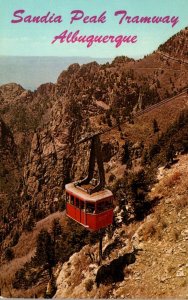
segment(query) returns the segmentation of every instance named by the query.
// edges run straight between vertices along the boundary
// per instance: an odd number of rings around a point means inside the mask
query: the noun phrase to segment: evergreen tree
[[[37,261],[38,265],[45,265],[47,264],[49,268],[49,272],[51,268],[55,263],[54,256],[54,245],[51,236],[47,231],[43,229],[39,234],[37,240],[37,245],[36,250],[35,257]]]
[[[182,141],[183,150],[186,154],[188,151],[188,135],[186,137],[185,135],[185,139],[184,137]]]
[[[62,252],[61,242],[63,238],[63,241],[65,241],[65,239],[64,235],[62,231],[62,228],[60,224],[59,219],[54,219],[52,226],[52,230],[54,246],[54,256],[55,264],[60,260],[63,253]]]
[[[159,131],[159,127],[157,122],[156,119],[153,119],[153,132],[156,133]]]
[[[52,226],[52,230],[54,241],[55,243],[56,239],[57,238],[62,234],[62,230],[61,225],[59,221],[59,219],[54,219],[53,222]]]
[[[143,154],[142,161],[142,165],[144,165],[148,164],[150,160],[149,157],[148,149],[146,149]]]
[[[154,156],[158,154],[159,153],[160,153],[161,148],[159,144],[154,144],[150,147],[149,152],[149,158],[152,160]]]
[[[175,149],[172,143],[170,143],[170,144],[166,151],[166,159],[168,163],[172,164],[173,162],[173,161],[175,154]]]
[[[12,249],[9,247],[10,248],[6,248],[5,253],[5,258],[7,261],[11,261],[14,257],[14,253]]]
[[[124,151],[123,153],[122,162],[123,164],[127,164],[130,159],[130,142],[128,141],[126,141],[123,147]]]
[[[149,207],[148,202],[146,198],[147,190],[148,192],[148,187],[149,183],[145,173],[144,170],[142,170],[135,174],[133,174],[130,184],[131,197],[133,204],[134,212],[136,221],[137,220],[142,220],[145,214],[146,214]]]

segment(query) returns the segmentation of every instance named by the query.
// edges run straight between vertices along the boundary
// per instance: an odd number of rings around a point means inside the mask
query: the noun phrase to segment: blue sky
[[[114,57],[118,55],[125,55],[136,58],[141,57],[154,51],[161,43],[165,42],[168,38],[188,25],[188,0],[5,0],[0,0],[0,55],[39,56],[80,56],[103,57]],[[118,48],[115,48],[114,44],[100,44],[87,48],[85,44],[77,44],[56,43],[52,45],[51,42],[55,36],[66,30],[73,31],[80,30],[80,34],[87,35],[138,35],[138,42],[134,44],[124,44]],[[169,24],[128,24],[125,22],[120,25],[118,23],[119,19],[113,15],[116,10],[126,10],[129,16],[165,16],[169,15],[170,17],[179,16],[179,21],[177,25],[173,27]],[[24,17],[28,15],[37,16],[42,16],[50,12],[63,17],[63,23],[41,24],[30,24],[22,22],[17,24],[12,24],[13,12],[20,9],[25,10]],[[107,21],[103,24],[85,24],[81,21],[70,24],[71,11],[76,9],[83,10],[86,16],[100,15],[104,11],[106,11]]]

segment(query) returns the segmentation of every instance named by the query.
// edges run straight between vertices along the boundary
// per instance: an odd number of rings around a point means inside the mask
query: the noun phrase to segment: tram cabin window
[[[113,199],[111,198],[109,199],[107,199],[109,200],[105,202],[107,210],[108,209],[113,208]]]
[[[70,197],[68,193],[66,193],[66,202],[70,202]]]
[[[97,205],[97,213],[100,213],[106,210],[105,202],[103,201],[104,202],[99,202]]]
[[[112,208],[113,207],[112,203],[112,199],[107,200],[105,202],[105,200],[98,203],[97,204],[97,213],[100,213],[107,210]]]
[[[73,205],[74,205],[74,196],[71,195],[70,203]]]
[[[86,213],[91,213],[91,214],[95,213],[95,205],[92,203],[87,202],[86,205]]]
[[[80,209],[83,210],[84,210],[84,201],[81,201],[80,199]]]
[[[79,200],[80,199],[76,198],[76,207],[79,208]]]

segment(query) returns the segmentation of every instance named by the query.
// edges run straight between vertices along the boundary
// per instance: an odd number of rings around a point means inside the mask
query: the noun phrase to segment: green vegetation
[[[188,152],[188,110],[183,110],[180,114],[177,120],[168,128],[166,132],[157,137],[157,142],[152,144],[148,147],[144,148],[142,142],[140,145],[140,151],[142,167],[139,171],[135,172],[133,168],[133,161],[135,158],[136,153],[131,142],[127,140],[123,148],[124,150],[121,163],[126,164],[127,169],[123,178],[115,182],[112,188],[113,192],[116,196],[119,206],[125,211],[123,219],[125,223],[130,222],[133,218],[129,216],[134,216],[134,220],[141,220],[152,210],[152,206],[156,204],[155,202],[152,203],[148,197],[148,192],[150,191],[151,187],[156,180],[156,175],[159,165],[165,165],[169,166],[174,162],[177,152],[183,153]],[[153,124],[154,130],[158,129],[157,121],[153,120]],[[126,203],[129,203],[130,207],[129,211],[126,210]]]
[[[52,270],[54,266],[56,266],[59,261],[63,263],[68,260],[70,256],[74,253],[78,251],[86,244],[90,243],[92,244],[98,241],[98,233],[91,233],[86,230],[81,226],[70,220],[68,220],[68,225],[63,228],[58,219],[54,219],[50,232],[43,230],[39,233],[37,240],[37,244],[35,254],[31,261],[26,263],[23,267],[16,272],[14,282],[13,284],[14,288],[18,289],[22,288],[26,289],[35,285],[38,281],[42,273],[48,272],[47,273],[50,279],[52,275]],[[41,271],[36,272],[36,269]],[[74,227],[74,230],[71,229]]]

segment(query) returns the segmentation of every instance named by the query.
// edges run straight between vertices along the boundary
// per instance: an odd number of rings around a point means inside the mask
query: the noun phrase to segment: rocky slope
[[[19,194],[22,188],[21,183],[21,177],[18,159],[17,156],[17,148],[12,134],[10,130],[3,121],[4,120],[0,119],[0,213],[1,217],[0,222],[0,243],[3,240],[5,232],[10,232],[13,227],[13,221],[15,221],[18,209],[18,202],[15,206],[12,202],[14,199],[18,199],[20,195]],[[9,212],[9,214],[6,213]]]
[[[57,291],[55,297],[60,298],[107,298],[164,297],[180,297],[185,298],[188,294],[187,285],[188,275],[187,252],[188,250],[187,246],[188,232],[187,227],[188,205],[187,195],[188,187],[187,177],[188,167],[188,155],[178,157],[178,162],[169,169],[160,168],[158,174],[158,183],[154,185],[149,195],[151,201],[156,198],[160,199],[158,204],[147,218],[141,222],[132,224],[128,226],[123,225],[115,231],[111,238],[107,234],[103,240],[103,266],[99,267],[97,263],[98,259],[98,245],[92,246],[85,246],[79,253],[75,253],[62,267],[59,267],[59,274],[57,278]],[[128,259],[131,253],[133,257],[132,261]],[[91,258],[87,253],[92,253],[93,261]],[[127,261],[123,264],[122,256]],[[133,254],[135,248],[138,251]]]
[[[188,28],[184,29],[186,30],[182,30],[180,34],[179,33],[176,35],[172,37],[165,43],[159,47],[159,50],[163,51],[167,54],[173,57],[185,60],[186,61],[187,61],[188,55],[188,47],[187,43],[188,33]]]
[[[187,74],[187,68],[186,64],[180,74],[179,63],[165,59],[156,53],[139,62],[129,61],[125,60],[124,64],[117,59],[110,65],[100,66],[96,63],[80,66],[76,64],[70,67],[59,76],[56,87],[56,96],[57,100],[54,104],[49,117],[49,121],[45,129],[38,130],[33,139],[30,155],[28,163],[29,169],[25,176],[29,193],[35,193],[35,200],[37,195],[42,199],[47,198],[52,200],[56,198],[61,199],[62,195],[62,188],[65,182],[83,176],[86,169],[86,160],[81,158],[80,152],[84,153],[83,157],[88,157],[88,151],[83,149],[88,146],[82,145],[79,149],[78,146],[73,146],[80,137],[86,135],[91,132],[95,132],[100,128],[108,128],[124,119],[133,111],[159,101],[164,98],[169,96],[186,87]],[[122,144],[121,137],[117,142]],[[122,153],[121,147],[118,152]],[[159,73],[159,62],[161,71]],[[152,69],[147,67],[152,65]],[[43,180],[39,180],[42,176]]]

